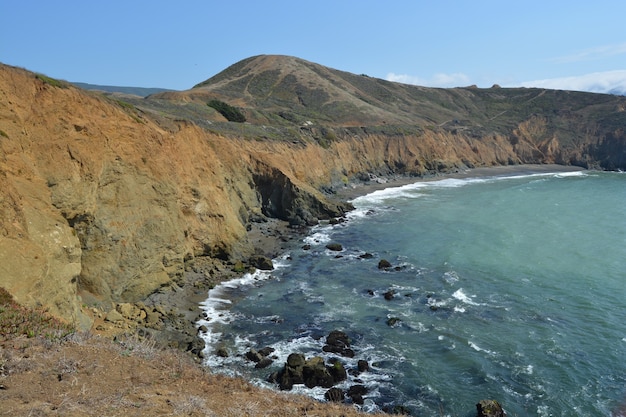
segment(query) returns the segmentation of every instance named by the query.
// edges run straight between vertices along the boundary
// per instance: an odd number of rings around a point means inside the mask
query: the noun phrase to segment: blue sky
[[[443,87],[475,85],[528,86],[596,91],[606,91],[617,88],[626,92],[626,2],[622,0],[608,1],[514,1],[458,0],[324,1],[306,2],[290,1],[128,0],[88,1],[0,0],[0,62],[66,80],[109,85],[188,89],[242,59],[259,54],[279,54],[295,56],[337,69],[400,82]]]

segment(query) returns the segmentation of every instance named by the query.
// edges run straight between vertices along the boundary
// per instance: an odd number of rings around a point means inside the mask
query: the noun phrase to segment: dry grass
[[[355,409],[346,405],[321,403],[307,397],[261,389],[243,380],[212,374],[197,364],[190,355],[177,350],[159,350],[150,344],[131,336],[116,342],[86,333],[75,333],[67,337],[53,341],[41,336],[29,338],[21,336],[0,342],[0,416],[189,416],[238,417],[253,416],[300,417],[363,416]]]

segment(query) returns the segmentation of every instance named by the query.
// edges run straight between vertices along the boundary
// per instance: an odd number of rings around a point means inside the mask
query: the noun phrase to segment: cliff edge
[[[186,263],[202,256],[230,261],[245,260],[256,251],[248,236],[251,223],[267,217],[284,220],[295,226],[316,224],[318,220],[341,216],[350,206],[333,198],[333,193],[353,181],[373,175],[423,176],[481,166],[529,163],[552,163],[609,169],[626,169],[626,98],[613,96],[525,89],[424,89],[348,74],[289,57],[253,57],[186,92],[167,92],[144,98],[123,98],[86,90],[21,69],[0,65],[0,282],[21,304],[47,306],[53,314],[83,328],[91,327],[91,319],[83,311],[84,304],[138,302],[163,287],[182,280]],[[248,123],[230,123],[205,104],[208,99],[227,101],[245,113]]]

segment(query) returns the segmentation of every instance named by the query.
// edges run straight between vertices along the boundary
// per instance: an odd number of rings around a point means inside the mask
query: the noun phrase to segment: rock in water
[[[477,417],[506,417],[506,414],[503,409],[501,405],[495,400],[482,400],[476,405],[477,409]]]
[[[331,388],[324,394],[325,398],[327,401],[336,402],[342,402],[344,398],[344,394],[342,390],[338,388]]]
[[[323,347],[323,351],[332,353],[336,353],[341,355],[345,357],[354,357],[354,351],[350,347],[350,340],[348,336],[342,331],[334,330],[327,336],[326,343]]]
[[[273,270],[274,268],[272,260],[264,256],[253,256],[250,260],[250,264],[251,264],[258,269],[262,270],[269,271]]]
[[[389,261],[385,259],[381,259],[378,264],[378,269],[386,269],[391,267],[392,266],[390,262]]]
[[[326,248],[332,251],[342,251],[343,249],[342,245],[338,243],[330,243],[326,245]]]

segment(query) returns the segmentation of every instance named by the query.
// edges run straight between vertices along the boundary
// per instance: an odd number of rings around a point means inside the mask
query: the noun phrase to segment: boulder
[[[326,248],[332,251],[342,251],[343,249],[342,245],[339,243],[330,243],[326,245]]]
[[[327,336],[326,343],[323,347],[323,351],[338,354],[345,357],[354,357],[354,351],[350,347],[350,340],[348,336],[342,331],[334,330]]]
[[[119,322],[124,321],[124,317],[117,310],[113,309],[114,310],[109,311],[105,317],[105,321],[110,322]]]
[[[219,357],[225,358],[229,357],[229,353],[227,349],[223,347],[221,347],[217,349],[216,354]]]
[[[331,388],[327,391],[326,392],[324,396],[327,401],[334,402],[342,402],[344,399],[344,393],[341,389],[334,387],[332,388]]]
[[[273,270],[274,268],[272,260],[267,257],[258,255],[250,258],[249,263],[256,268],[262,270]]]
[[[363,397],[366,393],[367,395],[368,390],[364,385],[358,384],[359,385],[354,385],[349,388],[347,394],[348,397],[350,397],[353,403],[361,405],[365,402]]]
[[[327,367],[333,379],[334,383],[338,383],[347,379],[347,372],[343,364],[339,360],[335,358],[335,361],[331,360],[331,366]]]
[[[275,376],[271,376],[269,380],[274,380],[278,383],[281,390],[291,390],[294,384],[300,384],[304,383],[303,370],[306,361],[304,355],[295,353],[293,353],[288,356],[287,361],[282,370],[278,372]]]
[[[329,367],[326,366],[322,357],[316,356],[306,361],[303,367],[303,374],[304,384],[309,388],[313,388],[318,386],[326,388],[331,388],[334,384],[334,379],[330,371]]]
[[[386,301],[387,300],[392,300],[394,297],[396,293],[395,290],[387,290],[383,295]]]
[[[291,390],[294,384],[304,384],[309,388],[320,387],[329,388],[341,381],[347,379],[347,373],[342,363],[337,360],[330,366],[326,365],[322,357],[317,356],[307,359],[301,354],[292,353],[288,358],[283,368],[278,372],[269,376],[268,381],[278,384],[281,390]],[[264,358],[256,365],[260,368],[268,358]]]
[[[266,368],[267,367],[273,363],[273,360],[269,358],[265,357],[264,356],[261,360],[256,363],[255,368],[260,369]]]
[[[275,349],[271,347],[264,347],[258,351],[262,356],[266,357],[268,356],[275,351]]]
[[[263,354],[262,356],[260,353],[253,349],[250,349],[249,351],[245,353],[245,357],[249,360],[256,363],[260,362],[263,358]]]
[[[389,317],[387,321],[387,325],[390,327],[398,327],[401,323],[401,319],[397,317]]]
[[[506,414],[503,409],[501,405],[495,400],[482,400],[476,404],[477,410],[477,417],[506,417]]]
[[[381,259],[378,264],[378,269],[386,269],[391,267],[392,266],[390,262],[389,261],[385,259]]]

